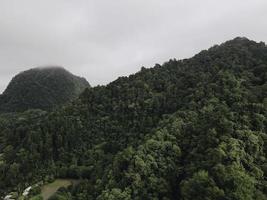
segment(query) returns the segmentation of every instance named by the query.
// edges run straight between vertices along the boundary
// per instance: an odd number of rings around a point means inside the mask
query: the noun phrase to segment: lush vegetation
[[[148,69],[142,68],[140,72],[128,77],[121,77],[106,86],[100,86],[86,89],[77,100],[52,112],[37,110],[29,110],[20,114],[3,116],[0,122],[0,189],[2,193],[14,190],[20,191],[31,183],[56,177],[82,179],[78,185],[57,192],[53,199],[137,200],[146,199],[171,200],[175,199],[188,200],[267,200],[267,163],[266,159],[267,141],[266,127],[267,123],[267,46],[263,43],[258,43],[242,38],[237,38],[219,46],[215,46],[189,59],[179,61],[171,60],[162,65],[157,64],[154,68]]]
[[[74,99],[78,97],[82,92],[85,88],[89,87],[89,83],[83,78],[74,75],[64,69],[60,67],[47,67],[43,68],[36,68],[25,71],[15,76],[10,83],[7,88],[1,96],[0,94],[0,112],[18,112],[25,111],[29,109],[37,109],[50,110],[56,106],[61,105]]]

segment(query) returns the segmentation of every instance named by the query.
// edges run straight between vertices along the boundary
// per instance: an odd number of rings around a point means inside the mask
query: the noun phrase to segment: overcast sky
[[[156,63],[162,63],[172,58],[182,59],[190,57],[202,50],[238,36],[244,36],[254,40],[267,42],[267,0],[130,0],[0,0],[0,93],[4,90],[11,78],[20,71],[39,66],[53,65],[62,66],[73,73],[85,77],[92,85],[105,84],[115,79],[119,76],[128,75],[139,70],[141,66],[151,67]]]

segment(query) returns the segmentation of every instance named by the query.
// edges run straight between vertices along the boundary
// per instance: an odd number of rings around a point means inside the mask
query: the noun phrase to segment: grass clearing
[[[77,180],[67,179],[56,179],[54,182],[47,184],[43,186],[42,185],[41,192],[41,196],[42,196],[44,200],[46,200],[52,196],[60,187],[67,187],[73,184],[76,184],[74,183],[78,181]]]

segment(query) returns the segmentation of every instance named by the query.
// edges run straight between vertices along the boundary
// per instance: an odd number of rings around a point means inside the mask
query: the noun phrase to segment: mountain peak
[[[10,112],[23,111],[31,108],[48,110],[54,107],[54,106],[61,105],[76,98],[85,88],[90,86],[86,79],[76,76],[71,73],[62,67],[56,66],[46,66],[44,67],[38,67],[34,68],[21,72],[14,77],[9,84],[4,92],[0,97],[0,111],[5,112]]]
[[[251,40],[246,37],[237,37],[231,40],[227,41],[224,43],[222,44],[229,45],[242,45],[246,46],[257,45],[265,45],[265,43],[263,42],[259,42],[259,43],[253,40]]]

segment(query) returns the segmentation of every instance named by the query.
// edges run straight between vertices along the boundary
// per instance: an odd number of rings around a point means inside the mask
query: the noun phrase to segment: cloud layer
[[[4,90],[11,78],[19,72],[34,67],[46,65],[60,65],[75,74],[85,77],[92,85],[105,84],[115,79],[119,76],[128,75],[139,70],[141,66],[151,67],[156,63],[161,63],[172,58],[180,59],[192,56],[201,50],[238,36],[244,36],[257,41],[267,41],[267,0],[227,0],[223,1],[209,0],[198,1],[194,0],[117,0],[112,1],[104,0],[0,0],[0,93]]]

